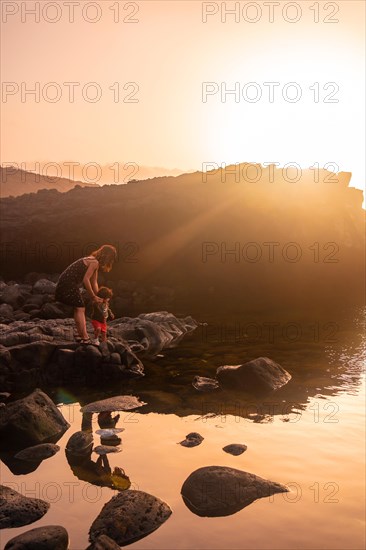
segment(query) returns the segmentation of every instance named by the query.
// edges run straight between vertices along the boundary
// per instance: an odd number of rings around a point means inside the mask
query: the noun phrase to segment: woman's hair
[[[117,251],[115,247],[111,245],[103,245],[98,249],[92,252],[90,256],[94,256],[98,260],[100,267],[102,267],[104,271],[109,272],[112,268],[113,264],[117,257]]]
[[[101,287],[100,287],[97,296],[103,299],[105,299],[112,298],[113,294],[113,292],[110,288],[103,286]]]

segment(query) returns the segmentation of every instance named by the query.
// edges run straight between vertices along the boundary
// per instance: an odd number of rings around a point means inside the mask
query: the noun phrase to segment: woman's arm
[[[91,261],[88,267],[83,279],[83,283],[86,289],[92,300],[99,302],[104,301],[96,295],[95,288],[95,279],[99,265],[98,261],[96,259],[95,261]],[[96,288],[98,288],[97,283],[96,284]],[[94,281],[92,280],[94,276]]]
[[[98,266],[92,275],[90,279],[91,286],[95,294],[98,294],[99,288],[98,283],[98,279],[97,274],[98,276],[98,270],[99,264],[98,262]]]

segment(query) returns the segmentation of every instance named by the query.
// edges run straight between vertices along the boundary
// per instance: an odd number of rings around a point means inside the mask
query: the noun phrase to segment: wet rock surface
[[[125,490],[114,497],[107,503],[104,506],[101,512],[94,521],[89,532],[89,538],[92,543],[98,539],[102,535],[106,535],[121,546],[129,544],[142,538],[154,531],[167,520],[172,513],[172,511],[168,505],[157,497],[141,491]]]
[[[230,444],[222,448],[227,453],[231,454],[235,456],[238,456],[242,454],[247,450],[247,446],[243,444]]]
[[[206,377],[196,376],[193,380],[192,384],[195,389],[199,391],[206,392],[217,390],[219,388],[219,384],[217,380],[215,379],[210,378]]]
[[[194,447],[200,445],[204,439],[199,433],[195,432],[190,432],[192,433],[187,434],[185,440],[184,440],[178,443],[185,447]]]
[[[260,357],[242,365],[230,366],[222,366],[217,369],[216,374],[220,386],[226,389],[240,389],[250,393],[258,393],[274,391],[278,389],[289,382],[291,375],[282,367],[271,359],[264,357]]]
[[[7,528],[18,527],[32,523],[41,518],[47,511],[50,505],[46,502],[40,499],[26,497],[14,490],[6,486],[0,485],[0,529]]]
[[[44,526],[27,531],[9,540],[5,546],[4,550],[67,550],[69,546],[69,537],[65,528],[61,526],[53,525]]]
[[[74,341],[74,321],[66,315],[72,315],[69,308],[53,301],[53,296],[42,291],[54,289],[54,282],[41,279],[33,288],[37,288],[38,294],[32,294],[21,310],[15,312],[11,303],[1,303],[3,298],[13,303],[16,297],[23,296],[21,285],[8,285],[10,290],[5,290],[0,297],[0,382],[5,390],[10,391],[27,389],[35,385],[58,385],[70,383],[79,385],[94,385],[144,376],[144,365],[137,355],[153,357],[165,348],[176,346],[185,335],[194,330],[199,325],[190,317],[178,319],[172,314],[165,311],[141,315],[137,318],[123,317],[109,323],[107,343],[99,345],[80,345]],[[89,320],[87,323],[88,332],[93,338],[93,329]]]
[[[186,505],[191,511],[199,516],[208,517],[226,516],[237,512],[252,503],[257,499],[269,496],[277,493],[288,492],[288,489],[283,485],[259,477],[250,473],[232,468],[219,466],[206,466],[195,471],[187,478],[182,487],[181,492],[183,499]]]
[[[52,400],[41,390],[37,389],[27,396],[23,398],[8,404],[0,409],[0,436],[3,444],[10,448],[12,444],[19,447],[19,443],[23,447],[36,445],[52,438],[61,436],[70,426]]]
[[[119,411],[132,410],[140,407],[146,404],[139,400],[136,396],[125,395],[123,396],[117,396],[93,402],[86,405],[81,408],[81,413],[95,413],[108,412]]]
[[[60,449],[58,445],[50,443],[45,443],[26,448],[16,454],[14,458],[25,461],[30,461],[30,462],[42,460],[49,458],[55,455]]]

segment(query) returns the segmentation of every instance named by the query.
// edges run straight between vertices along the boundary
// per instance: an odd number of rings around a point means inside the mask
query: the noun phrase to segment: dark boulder
[[[49,526],[44,526],[32,529],[13,538],[6,543],[4,550],[67,550],[69,545],[69,537],[65,528],[61,526],[51,525]]]
[[[13,319],[13,312],[14,314],[13,306],[9,304],[5,303],[4,303],[0,305],[0,317],[11,320]]]
[[[208,466],[197,469],[187,478],[182,487],[181,492],[184,501],[187,507],[194,513],[202,517],[210,517],[225,516],[233,514],[260,498],[270,496],[276,493],[288,492],[288,488],[283,485],[261,478],[253,474],[243,471],[227,467],[217,466]]]
[[[70,426],[54,403],[45,393],[37,389],[28,396],[8,404],[0,409],[0,434],[2,441],[8,445],[13,442],[17,448],[27,445],[32,446],[62,435]]]
[[[36,294],[53,294],[55,293],[56,285],[55,283],[47,279],[46,280],[45,278],[37,280],[33,287],[33,292]]]
[[[291,379],[291,375],[282,367],[269,358],[261,357],[240,365],[232,366],[222,366],[217,369],[216,374],[220,386],[226,389],[236,389],[243,390],[249,393],[258,393],[276,390],[286,384]]]
[[[238,456],[242,454],[247,450],[247,446],[243,444],[230,444],[222,448],[224,451],[235,456]]]
[[[17,283],[12,285],[6,285],[2,290],[0,300],[1,298],[1,302],[10,305],[14,308],[18,307],[18,306],[24,304],[25,300],[22,289]]]
[[[186,439],[178,443],[181,445],[187,447],[194,447],[200,445],[204,439],[199,433],[195,432],[192,432],[186,435]]]
[[[89,538],[91,542],[95,541],[102,535],[106,535],[121,546],[130,544],[146,536],[161,526],[170,516],[172,511],[168,505],[157,497],[141,491],[129,490],[125,490],[118,494],[105,504],[101,512],[94,521],[89,532]]]
[[[61,319],[66,317],[65,311],[56,303],[52,303],[48,302],[44,304],[43,304],[41,308],[40,315],[42,318],[47,319]]]
[[[26,497],[14,490],[6,486],[0,485],[0,529],[7,528],[20,527],[34,522],[41,518],[47,511],[50,505],[46,502],[40,499]]]

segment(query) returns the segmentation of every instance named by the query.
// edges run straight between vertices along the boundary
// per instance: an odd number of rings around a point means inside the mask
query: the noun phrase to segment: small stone
[[[6,543],[4,550],[67,550],[69,545],[69,537],[65,528],[61,526],[51,525],[49,526],[44,526],[32,529],[13,538]]]
[[[192,447],[200,445],[204,439],[199,433],[195,432],[190,432],[192,433],[187,434],[186,439],[178,443],[181,445],[187,447]]]
[[[247,450],[247,446],[243,444],[230,444],[222,448],[224,451],[235,456],[241,455],[243,453]]]

